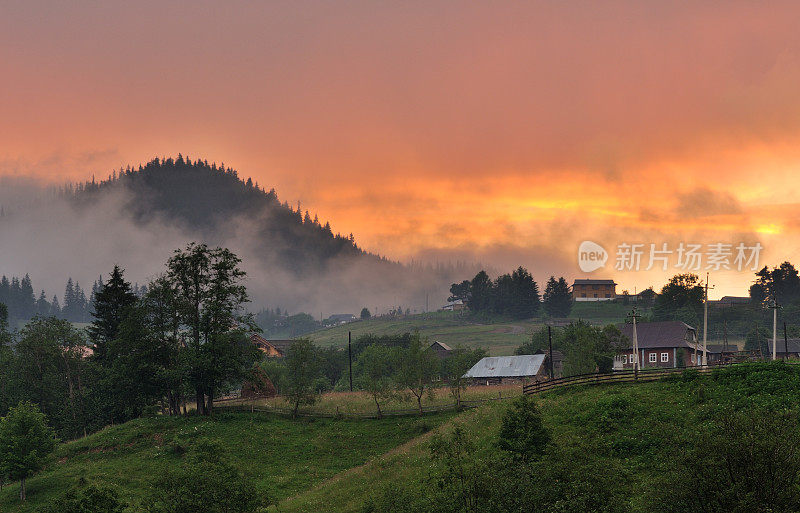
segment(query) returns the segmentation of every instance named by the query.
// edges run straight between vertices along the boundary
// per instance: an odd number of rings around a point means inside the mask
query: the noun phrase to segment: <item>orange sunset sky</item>
[[[256,2],[15,2],[0,2],[0,174],[58,183],[108,175],[113,169],[179,153],[225,163],[331,223],[335,231],[354,234],[361,247],[400,260],[476,260],[503,271],[522,264],[542,283],[550,274],[617,279],[619,290],[659,286],[679,270],[616,271],[611,260],[606,269],[587,275],[579,271],[576,255],[579,242],[592,239],[612,251],[618,243],[762,243],[761,265],[796,259],[800,245],[800,5],[796,2],[563,2],[336,2],[314,1]],[[712,272],[713,295],[746,294],[753,272]]]

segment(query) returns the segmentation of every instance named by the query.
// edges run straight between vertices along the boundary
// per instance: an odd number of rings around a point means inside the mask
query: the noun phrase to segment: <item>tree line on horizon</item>
[[[68,277],[61,300],[56,294],[49,300],[43,288],[36,298],[31,278],[27,273],[22,279],[12,275],[10,279],[4,275],[0,277],[0,303],[6,305],[9,325],[15,326],[19,321],[27,321],[36,316],[45,317],[54,317],[78,323],[83,323],[91,321],[93,316],[92,309],[97,292],[103,286],[103,279],[101,275],[93,284],[88,298],[80,283]],[[146,293],[146,286],[140,286],[134,283],[132,290],[139,298]]]
[[[512,272],[498,276],[495,280],[491,280],[485,270],[481,270],[472,280],[466,280],[451,285],[448,301],[462,301],[473,313],[506,316],[516,319],[524,319],[534,317],[542,304],[547,315],[554,317],[568,317],[572,307],[572,299],[568,283],[564,277],[557,279],[552,275],[547,281],[544,294],[540,295],[539,287],[527,269],[521,266]]]

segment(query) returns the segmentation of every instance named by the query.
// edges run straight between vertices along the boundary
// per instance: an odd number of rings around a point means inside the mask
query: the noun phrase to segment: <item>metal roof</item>
[[[616,285],[616,283],[611,279],[574,279],[574,285]]]
[[[518,377],[533,376],[537,374],[543,364],[545,357],[544,353],[535,355],[506,356],[500,357],[486,357],[482,359],[471,368],[464,376],[468,378],[485,378]]]

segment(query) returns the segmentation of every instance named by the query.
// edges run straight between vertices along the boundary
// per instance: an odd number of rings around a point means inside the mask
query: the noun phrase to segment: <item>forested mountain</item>
[[[402,264],[360,249],[353,236],[333,233],[330,224],[307,211],[279,199],[275,190],[239,176],[238,172],[223,165],[188,159],[179,154],[176,158],[157,158],[143,165],[120,170],[103,179],[58,187],[20,188],[18,193],[6,186],[0,193],[4,214],[0,219],[0,275],[19,276],[30,275],[34,282],[32,288],[36,299],[44,288],[46,301],[52,305],[53,292],[58,293],[61,310],[65,308],[64,282],[70,275],[75,283],[88,284],[117,264],[126,270],[135,282],[147,284],[159,274],[158,263],[169,257],[173,250],[193,240],[231,249],[242,259],[252,303],[247,307],[253,311],[279,306],[289,314],[304,312],[323,318],[334,313],[359,313],[364,306],[379,315],[401,306],[414,312],[437,308],[445,301],[447,288],[454,280],[476,273],[480,266],[463,264]],[[13,315],[25,318],[32,308],[12,308]],[[29,306],[30,290],[25,290],[24,301]],[[69,314],[68,319],[83,317]]]
[[[128,193],[125,208],[138,221],[143,222],[159,217],[199,233],[206,239],[217,239],[220,231],[234,219],[246,219],[250,224],[254,240],[265,252],[276,253],[281,266],[298,273],[322,268],[331,260],[338,257],[351,258],[365,256],[372,259],[386,261],[379,257],[365,253],[357,246],[352,235],[346,236],[332,233],[329,223],[321,224],[317,217],[280,202],[274,189],[267,190],[250,179],[241,180],[235,170],[204,161],[192,161],[179,154],[177,158],[155,159],[137,168],[127,168],[98,183],[93,180],[66,191],[72,200],[81,207],[90,208],[101,195],[121,189]]]

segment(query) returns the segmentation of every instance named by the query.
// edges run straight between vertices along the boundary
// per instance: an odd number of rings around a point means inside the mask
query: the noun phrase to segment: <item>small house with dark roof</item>
[[[729,363],[735,361],[738,350],[737,344],[707,344],[708,356],[708,363]],[[702,343],[700,343],[701,347]]]
[[[800,358],[800,338],[790,338],[787,340],[779,336],[777,340],[776,349],[776,356],[781,359],[786,357],[793,358]],[[772,346],[772,337],[767,342],[768,351],[771,358]]]
[[[573,281],[572,290],[572,297],[574,301],[604,301],[611,300],[616,298],[616,284],[613,280],[607,279],[577,279]]]
[[[439,341],[435,341],[429,346],[429,350],[433,351],[439,359],[444,359],[450,356],[452,349],[447,345]]]
[[[696,329],[680,321],[663,321],[659,322],[636,323],[639,354],[634,354],[632,350],[633,338],[633,324],[623,324],[618,326],[627,340],[629,350],[615,357],[614,364],[614,370],[632,370],[638,356],[640,368],[657,367],[674,367],[698,365],[702,362],[702,345],[698,344]]]
[[[552,350],[552,356],[553,378],[559,378],[563,376],[563,365],[564,355],[562,351],[558,350]],[[549,375],[550,369],[550,350],[539,350],[534,354],[541,354],[545,355],[545,363],[546,371]]]
[[[282,358],[286,356],[289,348],[294,341],[295,340],[268,340],[256,333],[253,333],[250,338],[252,343],[268,358]]]

